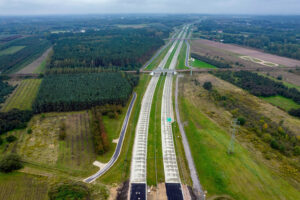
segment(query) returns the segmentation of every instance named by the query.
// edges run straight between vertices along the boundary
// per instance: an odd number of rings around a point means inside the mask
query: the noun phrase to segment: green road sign
[[[167,122],[171,122],[173,120],[171,118],[167,118]]]

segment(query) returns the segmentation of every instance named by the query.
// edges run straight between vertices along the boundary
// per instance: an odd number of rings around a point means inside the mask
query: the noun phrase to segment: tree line
[[[30,120],[33,115],[33,112],[31,111],[23,111],[16,109],[14,109],[8,112],[0,112],[0,134],[2,134],[11,130],[17,129],[21,129],[26,127],[27,126],[27,122]]]
[[[11,93],[12,93],[15,88],[16,87],[14,87],[10,85],[6,82],[4,81],[2,77],[0,77],[0,104],[4,103],[7,96]],[[1,105],[0,107],[1,109]]]
[[[214,74],[222,79],[227,81],[250,92],[252,94],[256,96],[268,97],[273,96],[279,95],[293,100],[295,102],[299,104],[300,104],[300,91],[295,88],[289,88],[281,83],[270,79],[252,72],[247,71],[243,71],[233,72],[226,71],[224,72],[215,72]],[[290,114],[294,115],[294,112],[290,112]]]

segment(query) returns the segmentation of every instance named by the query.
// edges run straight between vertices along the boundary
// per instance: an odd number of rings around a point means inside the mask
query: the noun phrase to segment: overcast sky
[[[0,0],[0,15],[18,15],[57,14],[92,14],[115,13],[188,13],[221,14],[300,14],[300,0]]]

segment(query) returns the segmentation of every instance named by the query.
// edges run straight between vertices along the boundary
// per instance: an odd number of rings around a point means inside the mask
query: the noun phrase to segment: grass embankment
[[[165,67],[165,69],[169,69],[171,62],[177,49],[179,45],[179,43],[180,42],[176,41],[176,44],[174,48],[167,61]]]
[[[0,56],[5,55],[10,55],[15,53],[19,51],[24,48],[26,47],[24,46],[12,46],[8,48],[1,51],[0,52]]]
[[[164,171],[162,151],[161,130],[161,111],[162,97],[165,80],[165,76],[161,76],[159,80],[154,94],[150,116],[149,130],[148,134],[147,165],[147,184],[157,186],[158,183],[164,182]]]
[[[2,111],[6,112],[14,108],[16,108],[22,110],[31,110],[32,108],[32,104],[35,99],[40,85],[42,80],[40,79],[26,79],[21,82],[21,83],[16,89],[10,97],[8,98],[3,106]]]
[[[34,176],[22,173],[16,172],[13,173],[5,174],[0,173],[0,198],[4,200],[37,200],[35,199],[42,200],[47,200],[48,198],[47,192],[48,188],[48,183],[46,182],[47,178],[43,177]]]
[[[261,97],[261,98],[270,103],[286,111],[288,111],[292,109],[296,109],[300,108],[300,105],[293,101],[293,100],[286,98],[282,96],[274,96],[270,97]]]
[[[186,53],[187,47],[186,43],[184,41],[181,49],[180,52],[180,53],[178,57],[177,66],[176,64],[176,69],[187,69],[189,68],[185,66]]]
[[[159,55],[159,56],[154,59],[145,70],[151,70],[155,69],[165,56],[169,50],[172,44],[171,42]]]
[[[213,68],[211,69],[218,68],[214,66],[202,61],[198,60],[199,59],[194,59],[194,61],[190,61],[190,65],[193,67],[200,68]]]
[[[267,168],[263,160],[257,158],[258,152],[254,153],[248,150],[237,141],[235,143],[235,153],[230,155],[227,152],[230,141],[230,135],[225,128],[213,121],[204,114],[201,109],[201,103],[198,99],[201,95],[197,96],[190,93],[184,93],[187,90],[181,81],[179,103],[182,122],[186,122],[185,129],[200,181],[204,188],[208,193],[208,197],[215,197],[228,195],[236,199],[296,199],[300,196],[300,191],[294,187],[280,175]],[[216,113],[211,113],[212,116],[218,114]]]
[[[133,146],[134,142],[135,130],[137,123],[140,111],[141,106],[141,102],[145,91],[151,78],[151,76],[142,73],[139,84],[135,89],[136,94],[137,92],[137,98],[134,106],[132,111],[130,119],[128,123],[128,126],[124,140],[122,150],[119,158],[114,165],[108,172],[98,179],[96,181],[99,183],[111,184],[116,183],[118,184],[124,181],[129,178],[130,174],[130,168]]]
[[[183,146],[181,134],[179,128],[177,121],[175,106],[175,97],[176,81],[176,77],[174,77],[173,80],[173,92],[172,99],[174,115],[174,121],[172,125],[173,136],[175,149],[176,153],[177,162],[181,180],[181,182],[190,186],[192,186],[192,182],[189,169],[187,160],[185,156],[184,146]]]

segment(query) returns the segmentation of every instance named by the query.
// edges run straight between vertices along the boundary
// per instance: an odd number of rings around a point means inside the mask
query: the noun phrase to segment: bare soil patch
[[[45,51],[40,57],[25,67],[16,73],[19,74],[27,74],[34,73],[34,72],[48,56],[51,51],[52,51],[52,47],[51,47]]]
[[[268,61],[289,67],[300,66],[300,60],[297,60],[283,57],[266,53],[262,52],[258,50],[247,48],[235,45],[221,43],[208,40],[207,40],[199,39],[201,40],[197,40],[193,41],[193,44],[197,45],[198,44],[202,44],[213,47],[228,51],[242,55],[250,56],[256,58],[262,59],[263,60]]]

